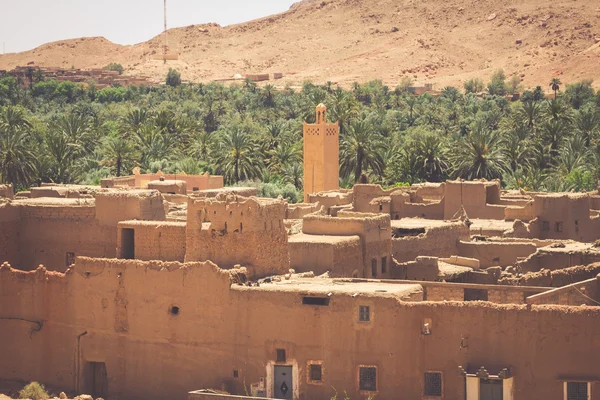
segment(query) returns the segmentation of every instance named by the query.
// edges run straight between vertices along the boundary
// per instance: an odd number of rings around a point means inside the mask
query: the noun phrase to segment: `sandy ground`
[[[325,0],[320,1],[303,1],[284,13],[237,25],[222,27],[215,24],[189,26],[169,30],[170,51],[179,55],[179,60],[165,63],[153,59],[161,50],[162,38],[158,37],[133,46],[122,46],[100,38],[74,39],[46,44],[30,51],[0,56],[0,69],[9,69],[32,62],[38,65],[83,68],[102,67],[111,62],[122,63],[128,74],[145,75],[161,82],[170,66],[181,71],[184,79],[197,82],[248,74],[281,72],[286,75],[283,80],[275,81],[277,86],[300,85],[307,79],[319,83],[330,81],[349,88],[354,81],[362,82],[378,78],[393,87],[406,75],[419,82],[432,82],[437,89],[447,85],[461,85],[465,80],[475,77],[488,78],[497,68],[503,68],[508,75],[518,74],[526,87],[546,85],[553,76],[567,83],[587,78],[595,80],[600,75],[600,8],[598,0],[549,1],[545,0],[368,0]]]

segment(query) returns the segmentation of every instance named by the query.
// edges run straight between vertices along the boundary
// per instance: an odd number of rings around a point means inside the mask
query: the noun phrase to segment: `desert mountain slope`
[[[515,73],[521,75],[525,86],[546,85],[550,78],[556,76],[566,83],[587,78],[596,80],[595,85],[600,85],[600,4],[597,0],[556,1],[539,0],[306,0],[295,5],[287,12],[237,25],[222,27],[215,24],[189,26],[169,30],[170,50],[179,54],[179,60],[169,62],[166,66],[160,61],[153,60],[152,56],[161,52],[162,36],[133,46],[121,46],[100,38],[74,39],[46,44],[30,51],[0,56],[0,69],[8,69],[34,61],[36,65],[85,68],[101,67],[111,62],[121,63],[128,73],[146,75],[162,81],[169,67],[177,68],[186,80],[201,81],[230,77],[236,74],[282,72],[286,75],[282,83],[302,83],[305,79],[317,82],[333,81],[349,87],[352,82],[379,79],[392,86],[408,75],[422,82],[433,82],[439,87],[449,84],[461,85],[464,80],[474,77],[486,78],[496,69],[503,68],[509,75]]]

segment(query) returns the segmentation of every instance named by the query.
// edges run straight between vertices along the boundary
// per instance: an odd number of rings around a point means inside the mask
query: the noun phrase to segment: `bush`
[[[175,87],[181,85],[181,75],[177,70],[170,68],[166,78],[166,83],[168,86]]]
[[[501,69],[497,71],[492,75],[491,81],[488,85],[488,91],[490,95],[505,96],[507,88],[506,81],[506,76],[503,70]]]
[[[19,393],[19,398],[21,399],[44,400],[49,399],[49,395],[42,384],[40,384],[37,382],[32,382],[25,386]]]
[[[465,82],[464,83],[464,88],[466,93],[478,93],[482,92],[484,88],[484,84],[482,80],[480,79],[471,79]]]
[[[117,63],[111,63],[103,68],[112,71],[116,71],[120,74],[118,75],[122,75],[124,71],[124,69],[122,65]]]

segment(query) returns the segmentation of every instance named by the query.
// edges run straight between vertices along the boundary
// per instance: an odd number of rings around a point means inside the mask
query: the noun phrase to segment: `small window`
[[[306,305],[327,306],[329,305],[329,298],[313,297],[303,297],[303,304]]]
[[[563,222],[555,222],[555,232],[563,232]]]
[[[239,373],[237,369],[234,369],[233,372],[233,377],[237,379],[238,377],[239,379]]]
[[[276,361],[279,363],[285,363],[286,361],[286,350],[284,349],[276,349]]]
[[[309,367],[309,377],[310,381],[317,382],[321,382],[322,380],[322,365],[318,364],[310,364]]]
[[[359,306],[359,322],[370,322],[370,306]]]
[[[193,187],[193,191],[195,192],[199,191],[199,188],[197,187]]]
[[[550,230],[549,226],[549,221],[542,221],[542,231],[544,232],[548,232]]]
[[[380,212],[383,211],[383,205],[381,204],[379,204],[379,210]]]
[[[381,270],[382,274],[385,274],[387,271],[387,257],[382,257],[381,262]]]
[[[373,278],[377,277],[377,259],[372,259],[372,276]]]
[[[442,397],[442,374],[438,372],[428,372],[424,374],[424,396],[437,397]]]
[[[377,367],[366,367],[361,366],[359,369],[359,387],[360,391],[364,391],[375,392],[377,391]]]
[[[566,388],[566,396],[565,400],[589,400],[589,382],[565,382]]]
[[[169,310],[169,313],[174,316],[175,316],[179,315],[180,311],[180,308],[176,306],[172,306]]]

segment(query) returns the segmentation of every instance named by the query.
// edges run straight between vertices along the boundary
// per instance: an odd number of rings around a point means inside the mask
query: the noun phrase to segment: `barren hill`
[[[348,87],[353,82],[380,79],[393,87],[406,75],[423,82],[434,82],[438,88],[447,84],[461,85],[464,80],[474,77],[487,78],[495,69],[502,68],[509,74],[518,73],[526,86],[545,85],[555,75],[566,83],[587,78],[596,80],[595,85],[600,86],[600,5],[597,0],[546,1],[537,0],[303,0],[284,13],[241,24],[224,27],[213,24],[176,28],[169,31],[171,50],[179,54],[179,60],[166,64],[152,59],[153,55],[160,54],[162,41],[160,36],[133,46],[122,46],[100,38],[74,39],[46,44],[30,51],[0,56],[0,69],[8,69],[34,61],[36,65],[85,68],[101,67],[111,62],[121,63],[128,73],[146,75],[162,81],[169,67],[177,68],[186,80],[201,81],[230,77],[235,74],[283,72],[286,76],[281,83],[301,84],[305,79],[317,82],[333,81]]]

